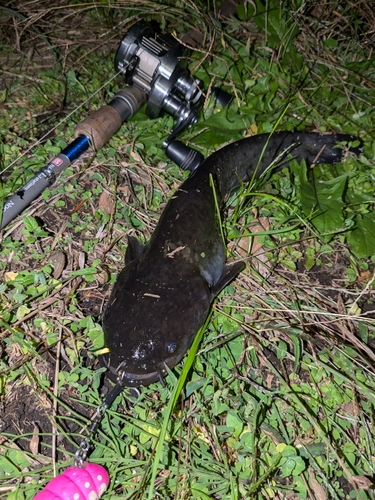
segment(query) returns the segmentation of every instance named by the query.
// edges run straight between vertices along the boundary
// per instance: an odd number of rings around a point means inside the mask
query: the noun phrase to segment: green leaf
[[[25,498],[25,496],[23,492],[16,489],[15,490],[15,491],[10,492],[7,496],[7,500],[24,500]]]
[[[31,310],[24,304],[19,307],[18,308],[16,314],[17,319],[19,320],[23,319]]]
[[[287,476],[291,475],[296,476],[305,470],[306,465],[303,459],[297,454],[297,450],[293,447],[284,443],[280,443],[276,448],[277,452],[281,452],[283,458],[280,463],[280,466],[284,475]]]
[[[97,324],[96,323],[93,327],[88,329],[88,333],[91,341],[92,343],[92,350],[96,351],[97,350],[101,349],[105,344],[104,343],[104,334],[101,325]]]
[[[5,456],[0,456],[0,474],[3,475],[17,474],[18,472],[17,467]]]
[[[73,271],[70,272],[70,275],[73,276],[79,276],[83,275],[87,276],[88,275],[97,273],[98,271],[96,267],[89,267],[87,268],[81,269]]]
[[[365,258],[375,254],[375,232],[374,230],[375,218],[373,214],[359,214],[356,219],[356,227],[347,233],[346,238],[347,243],[352,253],[358,258]]]
[[[276,447],[276,452],[281,453],[283,457],[287,457],[296,455],[296,449],[292,446],[282,442],[283,443],[279,443]]]
[[[207,382],[206,378],[200,377],[199,377],[187,383],[185,390],[186,397],[188,397],[196,391],[205,385]]]
[[[281,469],[284,475],[287,476],[291,475],[296,466],[296,463],[294,459],[295,458],[297,458],[295,456],[292,458],[288,457],[287,459],[280,464],[281,465]]]
[[[23,220],[26,230],[32,233],[33,232],[40,227],[36,219],[32,216],[26,216],[22,218],[24,219]]]
[[[346,173],[332,180],[319,181],[312,184],[307,180],[306,169],[300,175],[300,197],[303,212],[306,217],[311,217],[311,222],[321,234],[333,233],[344,226],[344,216],[343,214],[344,202],[343,198],[347,183],[348,177]]]
[[[243,427],[243,423],[236,412],[232,411],[228,411],[226,419],[226,425],[233,428],[233,435],[237,438],[239,437],[242,431]]]
[[[306,465],[304,461],[301,457],[298,456],[294,458],[295,466],[293,470],[292,469],[292,474],[293,476],[297,476],[301,474],[306,468]]]

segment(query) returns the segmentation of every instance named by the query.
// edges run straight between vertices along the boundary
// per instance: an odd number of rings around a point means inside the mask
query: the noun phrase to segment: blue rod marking
[[[90,146],[90,142],[88,138],[84,135],[80,135],[65,148],[60,152],[68,158],[71,163],[82,155],[81,154],[87,150]]]

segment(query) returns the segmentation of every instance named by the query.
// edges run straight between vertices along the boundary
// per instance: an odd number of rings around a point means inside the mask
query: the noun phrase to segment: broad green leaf
[[[38,228],[39,226],[39,225],[36,219],[32,216],[26,216],[22,218],[26,229],[30,232],[32,232]]]
[[[313,184],[307,181],[306,175],[306,171],[300,175],[300,196],[303,213],[306,217],[310,217],[312,223],[320,233],[325,234],[334,232],[343,227],[344,223],[344,217],[343,213],[344,203],[343,198],[347,182],[348,176],[344,174],[332,180],[318,181]]]
[[[239,437],[242,431],[243,427],[243,423],[236,412],[232,411],[228,411],[226,421],[227,426],[229,427],[233,427],[234,431],[233,430],[233,435],[237,438]]]
[[[347,243],[352,253],[359,258],[364,258],[375,255],[375,214],[360,214],[362,215],[357,215],[355,228],[347,233],[346,238]]]

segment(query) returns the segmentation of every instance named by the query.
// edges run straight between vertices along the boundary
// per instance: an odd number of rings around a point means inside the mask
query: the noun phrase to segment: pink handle
[[[91,463],[87,463],[82,467],[70,467],[61,474],[50,481],[45,488],[35,496],[33,500],[96,500],[100,498],[106,490],[109,484],[109,476],[106,470],[100,465]]]

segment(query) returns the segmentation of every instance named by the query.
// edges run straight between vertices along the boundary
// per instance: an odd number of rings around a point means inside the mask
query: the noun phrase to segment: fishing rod
[[[199,88],[199,81],[193,78],[186,67],[187,57],[182,58],[187,48],[170,35],[155,32],[147,22],[139,21],[131,27],[122,39],[116,53],[114,65],[116,72],[124,75],[127,86],[118,92],[109,103],[93,113],[76,126],[74,140],[56,156],[37,172],[31,180],[4,201],[0,229],[4,228],[48,187],[53,184],[60,173],[90,148],[97,150],[102,148],[120,128],[124,122],[128,120],[147,102],[146,113],[152,118],[157,118],[163,113],[167,113],[177,120],[169,137],[162,143],[166,156],[183,169],[194,171],[203,160],[203,155],[177,140],[177,135],[197,122],[200,109],[203,105],[202,94]]]

